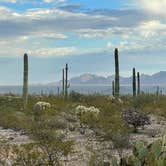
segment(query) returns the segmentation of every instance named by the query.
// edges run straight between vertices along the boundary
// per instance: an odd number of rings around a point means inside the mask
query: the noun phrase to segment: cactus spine
[[[26,110],[27,109],[28,97],[28,56],[25,52],[24,57],[24,71],[23,75],[24,73],[23,78],[23,110]]]
[[[63,68],[62,73],[62,94],[64,97],[65,87],[65,72]]]
[[[113,79],[112,84],[112,96],[115,96],[115,81]]]
[[[137,95],[140,95],[140,74],[141,73],[137,72]]]
[[[118,54],[118,50],[116,47],[115,51],[115,55],[114,53],[115,59],[115,96],[118,97],[119,97],[120,86],[119,79],[119,59]]]
[[[133,70],[133,97],[136,97],[136,72],[134,67]]]
[[[66,64],[65,71],[65,96],[66,100],[68,96],[68,90],[70,85],[68,83],[68,64]]]

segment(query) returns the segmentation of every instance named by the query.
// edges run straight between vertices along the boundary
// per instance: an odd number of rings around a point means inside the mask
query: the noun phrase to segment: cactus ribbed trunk
[[[112,96],[115,96],[115,83],[116,82],[112,81]]]
[[[137,72],[137,95],[140,95],[140,74],[141,73]]]
[[[118,54],[118,50],[116,47],[115,52],[115,56],[114,54],[115,58],[115,96],[118,97],[119,97],[120,86],[119,79],[119,59]]]
[[[157,89],[156,94],[158,100],[159,98],[159,94],[160,88],[161,87],[157,86]]]
[[[136,97],[136,72],[134,67],[133,70],[133,97]]]
[[[65,91],[65,72],[63,68],[62,73],[62,94],[64,97]]]
[[[58,85],[57,90],[57,94],[59,97],[60,93],[60,89]]]
[[[67,100],[68,94],[68,64],[66,64],[65,71],[65,97]]]
[[[28,56],[25,52],[24,57],[24,71],[23,75],[24,73],[23,78],[23,97],[22,95],[23,99],[23,110],[26,110],[27,109],[28,97]]]

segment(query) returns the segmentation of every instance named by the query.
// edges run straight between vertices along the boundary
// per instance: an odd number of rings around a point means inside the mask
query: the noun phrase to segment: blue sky
[[[29,56],[29,77],[30,83],[45,83],[59,80],[61,77],[61,71],[65,63],[69,63],[70,78],[84,73],[90,73],[107,76],[114,73],[114,62],[113,55],[115,47],[119,48],[120,64],[120,72],[122,76],[127,76],[131,75],[133,66],[142,73],[151,74],[160,71],[166,70],[166,30],[166,10],[166,0],[153,0],[149,1],[145,0],[101,0],[74,0],[0,0],[0,73],[1,77],[0,84],[22,84],[22,63],[23,54],[27,52]]]

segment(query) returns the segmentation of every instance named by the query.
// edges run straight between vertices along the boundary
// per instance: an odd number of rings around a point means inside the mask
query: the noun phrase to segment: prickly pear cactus
[[[166,150],[166,128],[165,130],[162,141],[162,146],[163,150]]]
[[[129,158],[127,160],[127,165],[132,166],[141,166],[141,162],[138,158],[133,155],[129,156]]]
[[[144,161],[146,156],[147,156],[148,151],[146,147],[144,142],[142,141],[138,141],[137,143],[136,141],[133,151],[133,153],[139,160],[143,162]]]
[[[141,141],[136,142],[133,149],[133,155],[128,156],[130,157],[125,158],[126,164],[125,166],[166,166],[166,130],[164,134],[162,140],[158,140],[147,146],[145,142]],[[112,163],[113,166],[118,166],[118,162],[117,161],[115,158]],[[119,165],[120,166],[120,163]]]

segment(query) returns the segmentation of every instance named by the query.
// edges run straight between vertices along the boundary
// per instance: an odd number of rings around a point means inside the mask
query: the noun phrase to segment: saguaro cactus
[[[65,77],[66,75],[65,80],[65,98],[69,97],[68,96],[68,89],[70,85],[69,86],[68,79],[68,64],[66,64],[65,71]]]
[[[28,97],[28,56],[25,52],[24,57],[24,70],[23,75],[24,73],[23,78],[23,109],[26,110],[27,109]]]
[[[114,54],[115,58],[115,96],[118,97],[119,95],[120,88],[119,77],[119,59],[118,54],[118,50],[116,47],[115,52],[115,56]]]
[[[63,68],[62,73],[62,94],[64,97],[65,87],[65,72]]]
[[[133,97],[136,97],[136,72],[134,67],[133,70]]]
[[[115,81],[113,79],[112,84],[112,96],[115,96]]]
[[[161,87],[157,86],[157,90],[156,93],[157,99],[159,99],[160,93],[159,94],[160,88]]]
[[[140,75],[138,71],[137,74],[137,95],[140,95]]]

